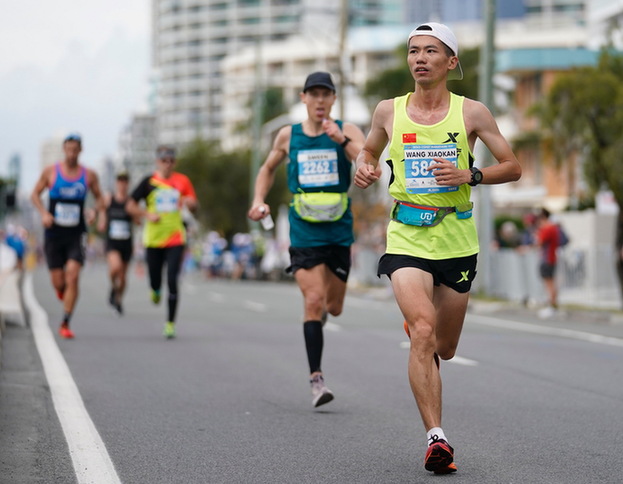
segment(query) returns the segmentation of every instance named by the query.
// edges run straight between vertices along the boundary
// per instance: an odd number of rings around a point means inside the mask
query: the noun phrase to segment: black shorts
[[[350,246],[330,245],[310,247],[299,248],[290,246],[289,250],[291,261],[291,265],[286,269],[286,273],[294,273],[299,269],[309,269],[321,264],[326,264],[331,271],[341,280],[346,282],[349,275],[351,264],[351,255]]]
[[[391,278],[391,274],[398,269],[406,267],[412,267],[417,268],[429,273],[433,276],[433,281],[435,286],[444,285],[460,293],[466,293],[470,291],[472,283],[476,275],[477,258],[477,254],[464,257],[438,260],[434,260],[404,255],[384,254],[379,261],[378,268],[378,276],[385,274]]]
[[[544,279],[553,279],[555,275],[556,269],[556,264],[552,264],[544,262],[541,262],[539,269],[540,276]]]
[[[116,251],[120,254],[122,261],[126,263],[130,261],[133,253],[133,244],[132,240],[110,240],[110,239],[106,241],[106,252]]]
[[[66,236],[54,237],[45,237],[44,246],[46,261],[49,269],[62,269],[69,259],[79,262],[81,265],[84,264],[86,251],[87,237],[87,233],[81,233],[70,237]]]

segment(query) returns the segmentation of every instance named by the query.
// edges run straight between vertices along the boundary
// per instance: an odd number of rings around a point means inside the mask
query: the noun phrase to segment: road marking
[[[87,411],[69,369],[55,340],[49,325],[47,314],[35,298],[31,274],[27,274],[24,283],[24,300],[31,316],[30,323],[34,338],[50,389],[54,406],[66,439],[77,479],[80,484],[94,483],[113,484],[121,483],[106,448]]]
[[[212,291],[208,293],[209,300],[212,302],[219,303],[224,301],[225,299],[224,295]]]
[[[328,321],[324,324],[323,328],[328,331],[334,332],[338,332],[342,329],[340,325]]]
[[[478,362],[477,361],[455,355],[452,359],[448,360],[445,360],[451,363],[453,363],[465,366],[478,366]]]
[[[530,333],[545,335],[564,337],[581,341],[620,347],[623,347],[623,339],[614,337],[610,337],[597,334],[580,331],[561,328],[548,327],[529,323],[513,321],[485,316],[477,315],[471,315],[470,320],[474,323],[497,328],[508,329]]]
[[[185,282],[182,285],[182,291],[183,291],[190,295],[195,295],[198,291],[197,287],[194,284]]]
[[[450,363],[458,364],[464,366],[477,366],[480,364],[475,360],[474,360],[458,356],[455,355],[452,359],[448,360],[443,360]],[[401,349],[410,349],[410,341],[404,341],[399,344]]]
[[[243,306],[246,308],[256,312],[266,312],[267,308],[265,304],[252,301],[248,300],[243,301]]]

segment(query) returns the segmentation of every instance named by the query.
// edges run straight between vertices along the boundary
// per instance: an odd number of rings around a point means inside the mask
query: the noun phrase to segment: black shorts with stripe
[[[405,255],[389,254],[384,254],[379,261],[377,274],[379,277],[384,274],[391,278],[391,274],[398,269],[406,267],[412,267],[417,268],[429,273],[433,276],[433,281],[435,286],[444,285],[451,288],[460,293],[466,293],[470,291],[472,283],[476,275],[477,258],[477,254],[464,257],[437,260],[427,259]]]
[[[307,247],[290,247],[289,251],[291,260],[291,265],[286,269],[286,273],[293,273],[300,269],[309,269],[321,264],[326,264],[331,271],[341,280],[346,282],[349,275],[351,264],[351,255],[350,246],[332,245],[323,245],[325,246]]]

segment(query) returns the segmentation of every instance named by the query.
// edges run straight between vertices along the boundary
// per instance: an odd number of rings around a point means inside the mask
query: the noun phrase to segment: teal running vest
[[[293,194],[305,192],[321,192],[346,193],[350,187],[352,164],[347,158],[342,147],[334,142],[328,135],[324,134],[313,137],[307,136],[303,131],[302,124],[297,124],[292,126],[287,173],[288,187]],[[290,237],[291,247],[314,247],[326,245],[334,245],[349,246],[354,242],[353,229],[353,218],[349,200],[347,209],[342,218],[334,222],[327,222],[315,223],[302,220],[291,204],[289,211]],[[335,121],[341,129],[342,121]]]

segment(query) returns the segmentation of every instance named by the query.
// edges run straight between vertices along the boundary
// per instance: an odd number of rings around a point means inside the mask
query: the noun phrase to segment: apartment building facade
[[[199,136],[211,140],[220,140],[223,136],[223,93],[224,81],[221,65],[226,56],[240,52],[244,48],[255,44],[282,41],[294,35],[335,38],[339,29],[340,3],[333,0],[152,0],[152,55],[157,87],[157,137],[160,142],[182,145]],[[349,0],[347,22],[353,25],[372,25],[382,23],[400,23],[402,16],[403,0]]]

